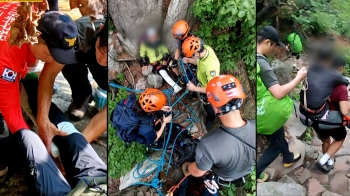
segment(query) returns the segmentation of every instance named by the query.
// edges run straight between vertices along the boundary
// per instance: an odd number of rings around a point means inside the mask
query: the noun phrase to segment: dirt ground
[[[23,195],[27,195],[27,187],[24,178],[23,174],[19,171],[15,171],[15,173],[11,175],[8,175],[0,179],[0,195],[14,195],[18,196]],[[71,91],[68,83],[65,79],[61,73],[57,77],[55,83],[58,87],[58,91],[53,97],[52,101],[68,116],[67,113],[68,107],[71,101]],[[106,132],[98,138],[98,141],[91,144],[97,153],[106,164],[107,162],[107,136]],[[72,122],[79,131],[83,130],[90,120],[98,111],[93,105],[95,104],[93,102],[89,107],[89,109],[83,120],[76,122]],[[81,15],[78,9],[69,10],[69,0],[59,0],[59,7],[60,11],[64,12],[71,16],[73,20],[78,19]],[[33,131],[37,131],[37,129],[34,125],[29,118],[26,118],[28,124]],[[3,134],[0,137],[4,137],[8,135],[8,131]],[[89,74],[89,79],[92,83],[93,80],[91,74]],[[24,114],[25,118],[27,116]],[[0,149],[1,150],[5,149]]]

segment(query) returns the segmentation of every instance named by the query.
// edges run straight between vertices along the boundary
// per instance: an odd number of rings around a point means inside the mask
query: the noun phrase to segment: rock
[[[329,180],[328,175],[321,173],[319,173],[311,172],[311,177],[314,178],[322,184],[328,184],[329,182]]]
[[[276,170],[275,170],[272,168],[267,168],[263,171],[269,174],[269,180],[275,180],[275,178],[274,178],[276,174]]]
[[[311,159],[316,160],[318,158],[319,154],[317,149],[312,146],[311,146],[307,144],[305,144],[305,157]]]
[[[123,189],[127,188],[135,183],[140,182],[140,180],[137,175],[137,172],[134,172],[138,165],[134,165],[136,166],[128,173],[120,178],[120,183],[119,190],[123,190]],[[156,160],[159,159],[163,151],[155,151],[154,153],[153,151],[149,157],[149,160],[147,158],[143,163],[143,165],[137,170],[141,173],[147,173],[157,167],[157,164],[155,164],[151,161],[150,160]],[[135,174],[135,178],[134,176]]]
[[[147,85],[147,83],[146,79],[142,77],[143,78],[141,78],[137,81],[135,87],[136,85],[135,89],[138,90],[142,90],[146,89]]]
[[[124,64],[122,63],[117,62],[112,59],[108,56],[108,80],[112,80],[116,79],[116,77],[118,73],[122,73],[122,72],[125,68]]]
[[[350,195],[349,186],[349,180],[344,174],[338,173],[331,179],[330,184],[329,192],[330,191],[335,192],[335,193],[343,195]]]
[[[152,73],[152,71],[153,67],[151,65],[147,66],[148,67],[144,70],[142,70],[142,74],[143,76],[147,76]]]
[[[304,182],[306,182],[310,177],[311,179],[311,173],[308,169],[304,169],[300,175],[300,179],[299,177],[298,179],[300,183],[300,184],[304,184]]]
[[[334,172],[342,171],[340,172],[348,171],[350,169],[350,165],[345,164],[347,163],[341,162],[335,162],[334,165]]]
[[[176,48],[176,41],[173,36],[171,32],[172,29],[174,24],[179,20],[184,20],[188,22],[191,28],[193,28],[193,26],[196,20],[195,19],[192,14],[189,10],[194,1],[195,0],[171,0],[168,9],[166,17],[164,21],[163,30],[163,34],[164,34],[166,38],[165,39],[167,46],[171,53],[175,53],[174,52]]]
[[[293,184],[274,182],[267,182],[263,183],[258,183],[257,188],[257,196],[272,196],[291,195],[292,192],[294,194],[292,195],[305,196],[306,196],[306,190],[302,185],[298,184]]]
[[[292,178],[286,175],[279,180],[276,182],[285,183],[292,183],[290,184],[296,183]]]
[[[299,140],[295,138],[291,138],[289,142],[289,148],[290,152],[297,152],[301,153],[301,158],[290,167],[288,168],[284,168],[282,161],[282,157],[280,156],[272,163],[271,163],[269,167],[274,169],[280,172],[282,174],[280,175],[285,175],[291,172],[295,169],[299,167],[303,164],[305,156],[305,147],[304,143]]]
[[[314,146],[321,146],[322,145],[322,141],[316,137],[313,137],[311,141],[311,145]]]
[[[198,131],[198,127],[194,124],[189,131],[191,134],[196,133]]]
[[[114,42],[115,42],[115,46],[116,48],[115,49],[117,54],[119,54],[119,55],[123,53],[123,48],[121,44],[117,38]]]
[[[350,178],[350,174],[346,174],[347,177]]]
[[[137,56],[138,52],[138,45],[137,43],[141,32],[143,32],[144,28],[151,25],[163,25],[163,12],[164,0],[146,0],[136,2],[132,1],[116,0],[112,1],[108,4],[108,9],[112,19],[118,32],[118,37],[124,48],[131,56]]]
[[[149,74],[147,78],[147,81],[150,87],[157,88],[161,87],[163,82],[163,79],[160,75],[156,74],[152,74],[154,73],[150,74]]]
[[[335,162],[339,162],[347,164],[348,163],[350,163],[350,156],[342,156],[335,158]]]
[[[342,196],[340,195],[339,194],[327,191],[326,191],[321,195],[324,196]]]
[[[312,178],[308,180],[308,196],[317,196],[324,192],[325,191],[327,190],[316,180],[317,179]]]
[[[275,60],[271,63],[272,67],[272,68],[275,74],[278,79],[279,83],[282,85],[286,84],[292,80],[292,77],[290,73],[294,72],[293,71],[293,67],[290,63],[284,62],[277,60]]]
[[[300,117],[296,117],[294,109],[293,112],[290,116],[286,123],[285,122],[285,127],[288,131],[289,135],[293,136],[294,137],[298,138],[302,135],[303,135],[307,128],[307,127],[302,124],[299,119],[299,118]],[[298,108],[300,103],[295,101],[294,104],[296,107],[297,108]],[[297,115],[299,116],[299,110],[297,110]]]

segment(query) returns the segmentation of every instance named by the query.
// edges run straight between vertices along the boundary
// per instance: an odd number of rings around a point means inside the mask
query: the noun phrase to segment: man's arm
[[[197,65],[198,59],[184,57],[183,60],[184,63],[188,63],[192,64]]]
[[[339,86],[335,86],[337,87],[333,90],[333,94],[335,91],[339,92],[338,98],[339,100],[340,112],[345,116],[347,116],[349,114],[350,110],[350,103],[348,101],[348,91],[346,86],[345,85],[341,85]]]
[[[284,85],[276,84],[272,86],[269,88],[268,89],[271,93],[276,99],[281,99],[288,95],[298,84],[301,81],[297,78],[294,78],[292,81]]]
[[[92,118],[88,124],[84,129],[82,132],[88,142],[90,143],[96,139],[101,135],[107,130],[107,106],[106,106]]]
[[[207,173],[207,171],[203,171],[198,168],[196,162],[193,162],[189,164],[188,167],[188,171],[192,176],[196,177],[200,177]]]

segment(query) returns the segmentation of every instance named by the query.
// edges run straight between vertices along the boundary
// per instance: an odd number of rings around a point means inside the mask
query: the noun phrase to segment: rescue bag
[[[136,102],[136,98],[135,94],[130,94],[127,99],[122,100],[118,102],[110,117],[111,124],[116,130],[117,136],[125,142],[137,142],[141,144],[146,144],[146,145],[150,144],[154,142],[156,138],[156,132],[153,125],[154,125],[155,117],[151,116],[139,116],[135,110],[134,105]]]
[[[260,70],[259,60],[268,62],[266,58],[262,55],[258,55],[257,58],[258,62],[257,63],[257,131],[259,134],[270,135],[282,127],[289,118],[292,112],[294,107],[292,99],[288,96],[281,99],[276,99],[268,90],[264,85],[260,76],[261,71]]]

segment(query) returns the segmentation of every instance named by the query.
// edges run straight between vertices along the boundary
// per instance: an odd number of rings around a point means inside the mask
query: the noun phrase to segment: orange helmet
[[[161,109],[166,103],[166,97],[160,90],[152,88],[145,90],[141,95],[139,99],[139,102],[142,108],[145,112],[152,112],[161,110]]]
[[[175,39],[179,39],[182,40],[187,37],[187,35],[190,29],[189,25],[186,21],[182,20],[180,20],[176,22],[173,27],[172,32],[173,35]]]
[[[195,36],[190,36],[183,42],[182,47],[182,51],[185,56],[189,58],[193,56],[195,52],[201,52],[203,50],[203,46],[199,38]]]
[[[210,80],[208,84],[206,89],[207,95],[208,100],[213,106],[218,108],[226,105],[230,100],[235,99],[242,99],[246,98],[246,96],[241,85],[239,80],[236,78],[230,75],[222,75],[214,77]],[[240,106],[242,102],[241,100],[238,107],[234,108],[236,109],[240,107]]]

